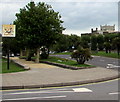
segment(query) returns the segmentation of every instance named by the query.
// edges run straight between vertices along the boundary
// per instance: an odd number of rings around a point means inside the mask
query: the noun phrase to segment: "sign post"
[[[2,25],[2,37],[15,37],[15,32],[16,26],[14,25]],[[7,47],[7,69],[9,70],[10,69],[9,66],[9,44]]]

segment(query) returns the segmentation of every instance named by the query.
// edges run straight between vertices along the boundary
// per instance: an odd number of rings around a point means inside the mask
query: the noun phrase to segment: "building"
[[[102,25],[104,26],[100,25],[100,29],[99,32],[100,34],[109,33],[114,33],[115,31],[115,25],[111,26],[112,25]]]
[[[105,24],[107,25],[102,25],[104,26],[100,25],[100,29],[99,31],[97,27],[94,31],[93,27],[91,30],[91,33],[82,33],[81,36],[88,35],[90,36],[93,35],[105,34],[116,33],[115,29],[115,25],[111,26],[112,25],[109,25]]]

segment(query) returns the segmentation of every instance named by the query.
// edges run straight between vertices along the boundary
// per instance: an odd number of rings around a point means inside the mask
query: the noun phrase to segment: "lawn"
[[[45,60],[42,59],[41,61],[46,61],[58,63],[72,66],[79,67],[96,67],[92,65],[82,64],[77,64],[77,62],[72,60],[65,59],[51,56],[50,55],[48,59],[43,59]]]
[[[107,53],[104,51],[98,51],[98,53],[92,53],[92,55],[99,56],[109,57],[114,58],[120,58],[120,56],[118,56],[116,52],[114,53],[115,52]],[[71,52],[64,52],[62,53],[56,53],[53,55],[71,55]]]
[[[114,58],[120,58],[120,56],[117,55],[117,53],[111,52],[112,53],[107,53],[104,51],[100,51],[97,53],[92,54],[96,56],[101,56]]]
[[[17,72],[24,71],[26,70],[16,64],[12,62],[10,62],[10,68],[11,69],[7,70],[7,60],[6,59],[2,59],[2,72],[0,72],[1,73],[8,73]]]

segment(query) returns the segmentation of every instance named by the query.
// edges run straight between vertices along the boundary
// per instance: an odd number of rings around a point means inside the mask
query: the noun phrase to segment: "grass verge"
[[[49,56],[49,58],[47,59],[43,59],[40,61],[46,61],[58,63],[67,65],[75,67],[94,67],[96,66],[85,64],[77,64],[77,62],[75,61],[62,58],[55,57],[53,56]]]
[[[112,53],[107,53],[103,51],[99,51],[98,53],[95,53],[91,55],[100,56],[108,57],[115,58],[119,58],[120,60],[120,56],[117,55],[117,53],[111,52]]]
[[[9,71],[7,68],[7,60],[6,59],[2,59],[2,72],[0,72],[1,73],[9,73],[16,72],[25,71],[25,69],[24,69],[13,62],[10,61],[9,65],[10,64],[9,68],[10,67]]]
[[[98,51],[98,53],[92,53],[92,55],[99,56],[107,57],[114,58],[119,58],[120,60],[120,55],[118,56],[116,52],[114,53],[115,52],[107,53],[104,51]],[[71,52],[65,52],[61,53],[56,53],[52,55],[71,55]]]

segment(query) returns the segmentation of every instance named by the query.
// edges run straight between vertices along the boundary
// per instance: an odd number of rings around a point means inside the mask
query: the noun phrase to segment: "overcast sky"
[[[100,29],[100,25],[106,25],[104,24],[112,25],[116,24],[116,32],[118,28],[118,1],[120,0],[84,0],[84,2],[81,0],[74,0],[74,2],[71,0],[52,0],[52,3],[51,0],[43,0],[48,4],[50,4],[53,8],[53,9],[61,14],[62,18],[63,22],[64,20],[63,26],[67,29],[62,33],[67,34],[75,34],[79,35],[82,33],[89,33],[91,28],[97,29],[96,28]],[[3,16],[0,16],[0,24],[10,24],[16,19],[15,14],[19,12],[19,9],[25,7],[31,0],[5,0],[0,3],[0,10],[2,11],[1,14]],[[42,0],[32,0],[34,1],[37,3]],[[2,31],[0,26],[0,28],[0,34]]]

